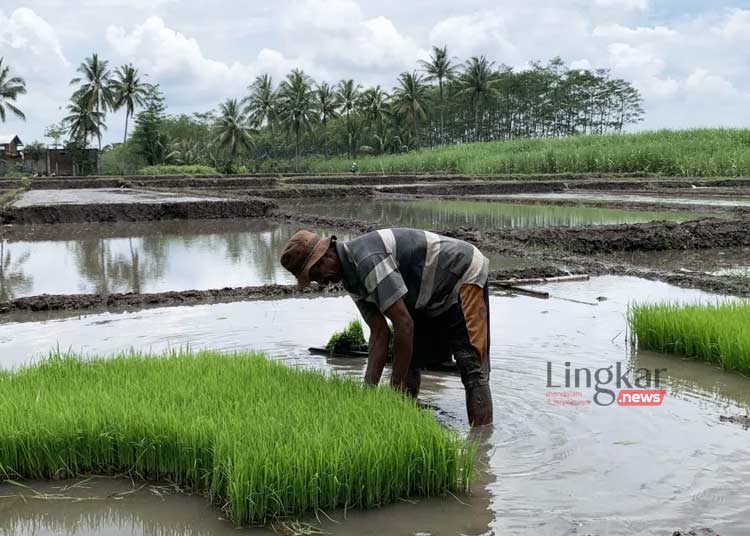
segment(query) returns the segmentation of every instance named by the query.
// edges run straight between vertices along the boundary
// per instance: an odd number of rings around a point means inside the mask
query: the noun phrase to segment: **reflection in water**
[[[3,263],[0,272],[0,291],[4,292],[2,299],[46,293],[55,294],[133,292],[160,292],[174,290],[203,289],[278,283],[289,284],[294,282],[293,277],[280,267],[279,259],[284,244],[298,228],[259,220],[199,220],[183,222],[150,222],[146,224],[101,224],[98,229],[72,226],[62,226],[59,236],[48,236],[49,240],[3,242]]]
[[[571,226],[644,222],[658,220],[677,220],[698,217],[666,212],[637,211],[609,209],[536,205],[506,204],[494,202],[446,200],[441,199],[395,200],[391,199],[348,199],[342,200],[296,203],[288,205],[296,210],[317,215],[354,218],[383,225],[435,229],[443,229],[461,226],[470,226],[484,229],[507,228],[531,228],[553,226]]]
[[[30,252],[26,251],[22,251],[19,255],[15,255],[3,240],[0,244],[0,300],[4,301],[11,300],[21,295],[26,295],[32,287],[33,283],[33,277],[24,272],[23,266],[28,260],[30,256]]]

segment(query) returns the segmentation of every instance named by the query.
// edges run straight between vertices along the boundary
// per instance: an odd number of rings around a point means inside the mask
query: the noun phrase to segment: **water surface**
[[[665,196],[619,193],[615,194],[602,192],[549,192],[544,193],[501,194],[479,195],[474,197],[480,198],[507,199],[559,200],[601,201],[614,202],[657,204],[694,205],[701,205],[723,207],[739,207],[750,206],[750,199],[722,197],[704,195],[686,196]]]
[[[0,300],[40,294],[82,294],[124,292],[159,292],[175,290],[204,289],[271,284],[292,284],[296,280],[278,263],[283,247],[298,227],[253,219],[230,219],[98,224],[75,224],[60,226],[58,230],[43,229],[39,238],[0,242]],[[336,233],[343,239],[349,238],[348,234]],[[327,235],[331,232],[317,229],[320,234]]]
[[[674,530],[689,527],[711,527],[721,534],[750,534],[750,446],[748,432],[737,426],[719,422],[719,415],[741,413],[750,403],[749,380],[703,363],[649,353],[631,353],[624,321],[628,303],[666,300],[715,301],[715,295],[627,277],[601,277],[587,281],[546,285],[553,299],[492,296],[492,386],[495,404],[495,425],[484,438],[479,461],[488,467],[473,497],[460,497],[465,506],[452,500],[424,500],[415,505],[404,503],[365,513],[331,512],[337,523],[324,521],[323,529],[334,534],[429,534],[607,535],[671,535]],[[96,355],[135,348],[156,351],[186,345],[226,350],[259,349],[288,363],[361,377],[364,359],[332,360],[308,355],[306,347],[324,344],[331,333],[358,314],[347,297],[334,297],[162,308],[129,313],[85,315],[74,318],[0,325],[0,366],[13,367],[43,355],[52,345]],[[221,513],[191,499],[172,498],[161,516],[142,495],[90,506],[74,504],[66,508],[39,500],[0,499],[0,512],[12,512],[9,517],[0,516],[0,533],[27,534],[225,534],[238,532],[218,519]],[[558,380],[567,360],[574,367],[599,368],[631,363],[652,369],[663,368],[667,398],[661,407],[561,406],[548,403],[547,370],[550,365]],[[463,389],[455,375],[432,373],[425,376],[421,399],[439,405],[443,419],[450,425],[466,431]],[[199,517],[194,530],[185,526],[185,520]],[[593,389],[580,389],[584,399],[591,399]]]
[[[680,214],[671,212],[643,211],[545,205],[527,205],[486,201],[465,201],[441,199],[396,200],[392,199],[347,199],[343,200],[317,201],[290,204],[286,207],[302,212],[329,217],[348,217],[389,226],[411,227],[437,230],[465,226],[487,229],[506,228],[532,228],[554,226],[573,226],[636,223],[663,220],[679,221],[699,217],[694,214]]]

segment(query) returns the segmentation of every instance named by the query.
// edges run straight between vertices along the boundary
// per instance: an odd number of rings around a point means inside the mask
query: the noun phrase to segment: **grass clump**
[[[430,413],[418,408],[414,402],[387,388],[365,389],[351,380],[283,366],[251,353],[231,355],[206,353],[173,353],[160,357],[133,354],[104,359],[83,360],[69,356],[54,356],[29,368],[0,372],[0,478],[58,479],[88,474],[129,474],[143,479],[175,482],[193,490],[205,492],[237,524],[256,523],[317,509],[375,507],[401,498],[467,490],[472,471],[473,448],[455,433],[442,427]]]
[[[464,174],[516,174],[567,173],[649,173],[673,176],[750,176],[750,129],[694,129],[689,130],[663,130],[628,134],[586,135],[563,138],[524,139],[462,144],[414,151],[408,153],[373,156],[355,157],[360,172],[448,172]],[[325,159],[311,157],[304,160],[303,166],[306,171],[320,173],[349,172],[353,160],[344,158]]]
[[[665,353],[673,353],[701,359],[708,362],[720,364],[723,368],[740,372],[744,374],[750,374],[750,302],[733,302],[731,303],[685,305],[672,303],[650,304],[636,304],[630,307],[628,315],[632,343],[641,349]]]
[[[153,175],[157,176],[162,175],[183,175],[187,176],[204,175],[217,175],[218,171],[212,167],[204,165],[155,165],[141,168],[138,172],[141,175]]]
[[[346,327],[342,330],[334,333],[329,340],[325,349],[332,353],[344,353],[352,351],[367,351],[368,344],[364,336],[362,324],[356,319],[349,322]]]

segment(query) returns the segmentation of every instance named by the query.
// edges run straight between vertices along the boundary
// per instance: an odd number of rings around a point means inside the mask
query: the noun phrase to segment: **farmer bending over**
[[[386,319],[390,320],[395,331],[391,386],[417,397],[421,380],[420,369],[453,354],[465,388],[468,419],[473,426],[492,423],[492,403],[489,382],[489,304],[487,286],[489,263],[477,248],[466,242],[419,230],[407,229],[387,229],[368,233],[348,242],[338,242],[335,237],[322,239],[310,231],[300,230],[288,241],[281,258],[281,264],[297,278],[302,289],[312,281],[324,284],[341,282],[354,300],[370,329],[369,356],[365,378],[365,384],[378,384],[385,366],[390,339],[390,331]]]

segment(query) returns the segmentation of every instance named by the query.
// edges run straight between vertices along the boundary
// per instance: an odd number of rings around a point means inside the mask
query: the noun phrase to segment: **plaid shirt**
[[[410,312],[418,311],[429,316],[437,316],[458,302],[459,289],[464,284],[474,284],[484,288],[487,281],[489,270],[489,262],[476,247],[466,242],[425,231],[410,229],[385,229],[366,234],[347,242],[337,242],[336,247],[342,266],[344,288],[349,292],[366,320],[377,311],[384,312],[401,298]]]

